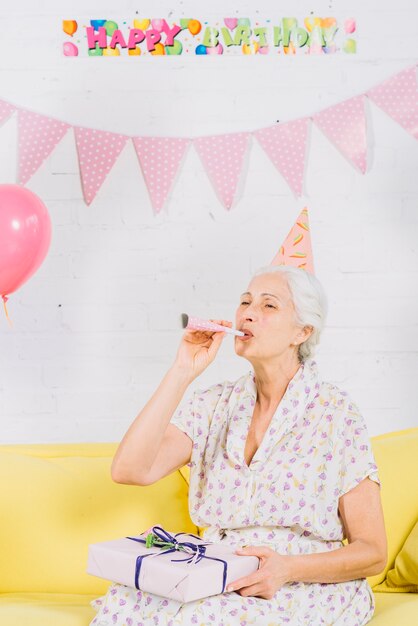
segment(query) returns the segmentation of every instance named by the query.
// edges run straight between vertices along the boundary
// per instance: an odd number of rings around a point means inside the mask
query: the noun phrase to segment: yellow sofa
[[[0,445],[1,482],[0,487],[0,626],[87,626],[96,614],[88,602],[105,593],[110,582],[86,574],[88,544],[140,533],[157,522],[169,530],[199,533],[203,530],[195,527],[188,514],[188,465],[151,486],[142,487],[116,484],[110,478],[111,461],[117,447],[116,443],[84,443],[80,444],[40,444]],[[374,626],[416,626],[418,622],[418,593],[390,593],[382,591],[386,575],[418,517],[418,427],[373,437],[372,443],[382,482],[382,498],[388,539],[389,557],[387,567],[382,574],[369,578],[376,600],[376,612],[370,623]]]

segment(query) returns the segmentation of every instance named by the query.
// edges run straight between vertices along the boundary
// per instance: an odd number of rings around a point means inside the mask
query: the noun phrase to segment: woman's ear
[[[310,336],[311,336],[314,330],[314,327],[312,326],[306,326],[304,329],[306,337],[304,338],[306,339]]]
[[[314,329],[313,326],[305,326],[298,334],[296,338],[303,337],[304,337],[304,341],[312,334]],[[292,344],[295,345],[299,345],[297,344]]]

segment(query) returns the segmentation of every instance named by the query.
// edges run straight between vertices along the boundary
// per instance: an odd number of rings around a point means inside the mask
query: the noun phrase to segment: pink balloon
[[[6,301],[7,295],[14,292],[34,274],[43,261],[48,251],[51,239],[51,222],[47,209],[38,196],[26,188],[11,184],[0,184],[0,296]]]
[[[78,49],[76,45],[71,42],[65,42],[63,45],[63,50],[64,56],[70,56],[68,57],[78,56]]]

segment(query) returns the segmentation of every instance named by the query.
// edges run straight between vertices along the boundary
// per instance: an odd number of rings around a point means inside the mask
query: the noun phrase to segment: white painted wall
[[[316,275],[324,284],[330,304],[328,324],[316,356],[323,377],[349,391],[363,412],[371,435],[417,426],[416,389],[418,369],[417,142],[375,106],[368,104],[373,141],[370,171],[364,177],[356,172],[314,126],[312,130],[303,199],[296,199],[257,143],[253,141],[245,185],[238,203],[228,212],[221,206],[194,151],[190,149],[166,211],[154,216],[132,144],[128,145],[90,208],[83,202],[74,141],[71,131],[27,186],[45,201],[54,226],[50,253],[36,274],[9,299],[8,308],[14,327],[0,314],[0,439],[1,443],[103,441],[118,441],[159,384],[175,356],[182,332],[179,325],[180,313],[233,320],[238,297],[255,269],[270,262],[305,203],[309,208]],[[302,19],[315,9],[316,15],[357,18],[358,55],[309,56],[169,57],[66,58],[61,55],[61,19],[91,18],[134,19],[138,7],[134,2],[75,1],[61,9],[51,0],[35,6],[28,0],[0,5],[0,97],[24,108],[77,124],[133,135],[193,136],[258,129],[276,122],[310,114],[362,92],[417,61],[416,26],[418,7],[412,0],[352,2],[292,2],[282,9],[274,2],[236,4],[217,0],[210,3],[140,3],[141,16],[216,18],[235,16],[277,19],[291,14]],[[226,337],[215,362],[192,384],[190,390],[244,374],[251,364],[235,355],[232,337]],[[0,127],[0,183],[16,182],[16,118]]]

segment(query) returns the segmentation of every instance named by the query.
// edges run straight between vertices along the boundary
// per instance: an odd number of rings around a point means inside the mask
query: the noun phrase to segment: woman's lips
[[[242,341],[247,341],[254,337],[253,336],[253,335],[246,334],[243,336],[238,336],[236,337]]]

